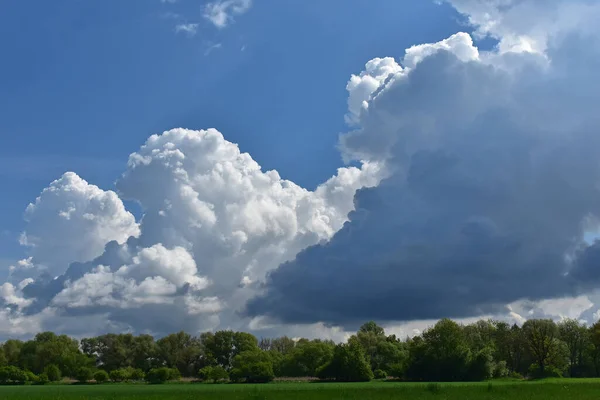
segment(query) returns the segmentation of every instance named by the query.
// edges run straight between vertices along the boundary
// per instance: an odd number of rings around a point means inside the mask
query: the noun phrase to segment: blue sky
[[[347,107],[345,86],[350,74],[361,71],[366,60],[380,56],[401,57],[405,48],[415,43],[435,42],[461,29],[457,13],[448,6],[420,0],[255,1],[247,12],[221,30],[202,16],[206,1],[182,0],[173,3],[156,0],[51,1],[45,2],[23,0],[6,3],[0,16],[0,45],[3,50],[0,129],[0,177],[5,193],[0,199],[0,258],[13,259],[22,256],[16,239],[23,226],[23,210],[48,183],[70,169],[104,189],[112,189],[130,153],[136,150],[149,135],[179,126],[195,129],[214,127],[254,157],[266,169],[277,169],[282,176],[310,189],[334,173],[342,163],[336,145],[338,133],[347,129],[342,119]],[[175,31],[176,24],[198,23],[196,35]],[[212,45],[221,45],[206,54]]]

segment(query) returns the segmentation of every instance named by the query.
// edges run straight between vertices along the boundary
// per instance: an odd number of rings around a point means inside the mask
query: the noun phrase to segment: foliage
[[[376,370],[375,370],[373,374],[375,379],[386,379],[388,375],[387,374],[386,372],[380,369]]]
[[[216,382],[229,379],[229,375],[227,371],[223,367],[219,366],[206,366],[199,371],[199,375],[203,380],[208,381]]]
[[[103,383],[109,380],[109,375],[106,371],[102,370],[99,370],[95,372],[93,376],[94,380],[98,383]]]
[[[0,384],[24,384],[27,380],[28,376],[27,376],[26,372],[17,367],[11,366],[7,366],[3,367],[0,367]]]
[[[514,376],[543,377],[551,376],[586,377],[600,376],[600,322],[589,327],[576,320],[563,320],[557,324],[550,320],[529,320],[521,326],[500,321],[479,321],[464,326],[444,318],[420,335],[402,340],[393,335],[387,335],[384,329],[372,320],[364,324],[344,343],[336,345],[333,341],[300,339],[286,337],[257,339],[253,335],[243,332],[221,331],[193,336],[184,332],[175,333],[156,340],[150,335],[108,334],[78,341],[65,335],[43,332],[26,341],[10,339],[0,345],[0,367],[13,367],[29,376],[31,382],[43,373],[52,382],[60,381],[62,377],[81,378],[80,370],[93,372],[99,369],[106,371],[114,382],[133,380],[164,381],[194,376],[203,371],[203,376],[214,376],[206,380],[223,380],[226,371],[236,381],[267,381],[276,377],[318,377],[329,380],[365,380],[374,375],[369,371],[384,371],[388,376],[412,381],[471,381]],[[163,367],[167,373],[156,372]],[[92,380],[88,374],[83,381]]]
[[[93,373],[91,368],[85,367],[80,367],[76,372],[74,378],[81,383],[85,383],[93,379]]]
[[[245,351],[237,355],[233,360],[230,376],[231,380],[237,382],[243,381],[249,383],[264,383],[272,381],[275,377],[273,367],[272,359],[268,353],[257,348],[254,350]]]
[[[122,382],[127,380],[130,379],[130,375],[129,371],[123,368],[122,368],[110,371],[109,376],[111,381],[116,382]]]
[[[61,370],[58,366],[54,364],[51,364],[47,366],[44,370],[50,382],[57,382],[61,380],[62,376]]]
[[[346,344],[341,344],[336,346],[332,360],[318,371],[317,375],[320,379],[327,380],[334,380],[342,382],[359,382],[373,380],[373,373],[367,360],[362,348],[357,341],[350,341]]]
[[[155,368],[150,370],[146,375],[146,380],[150,383],[155,384],[159,384],[167,382],[167,381],[176,380],[180,378],[180,374],[178,370],[174,368],[161,367],[159,368]]]
[[[37,385],[44,385],[50,382],[50,381],[46,373],[41,373],[38,377],[37,381],[34,383]]]

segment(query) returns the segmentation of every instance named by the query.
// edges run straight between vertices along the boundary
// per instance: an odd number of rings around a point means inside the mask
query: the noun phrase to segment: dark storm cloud
[[[356,154],[376,154],[391,149],[393,175],[378,187],[360,191],[355,199],[358,210],[350,215],[350,221],[327,244],[311,247],[270,274],[262,295],[252,300],[245,311],[250,315],[264,315],[287,322],[324,322],[346,326],[369,319],[396,321],[449,317],[467,317],[502,311],[507,303],[525,298],[536,300],[580,293],[600,283],[600,244],[582,251],[584,228],[596,227],[600,211],[600,120],[596,109],[600,101],[600,92],[593,60],[600,60],[595,42],[569,37],[548,52],[556,58],[546,67],[536,56],[515,54],[497,57],[493,62],[464,62],[444,51],[424,60],[406,77],[398,78],[373,99],[361,120],[361,128],[345,137],[342,144]]]

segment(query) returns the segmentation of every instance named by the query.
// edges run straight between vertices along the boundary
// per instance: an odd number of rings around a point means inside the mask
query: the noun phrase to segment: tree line
[[[57,335],[51,332],[40,333],[28,341],[9,339],[0,346],[0,384],[44,383],[58,381],[68,378],[81,382],[106,382],[143,381],[158,383],[189,377],[211,382],[225,381],[258,383],[270,381],[277,377],[304,377],[323,380],[348,381],[367,381],[373,379],[399,379],[413,381],[479,381],[493,378],[600,377],[600,322],[589,327],[575,320],[554,321],[545,319],[530,319],[521,326],[500,321],[479,321],[473,324],[461,325],[449,319],[443,319],[416,337],[399,338],[385,333],[384,329],[373,322],[366,323],[345,342],[337,344],[329,340],[292,339],[287,337],[258,339],[249,333],[228,331],[207,332],[195,337],[182,331],[155,340],[151,335],[107,334],[79,341],[66,335]]]

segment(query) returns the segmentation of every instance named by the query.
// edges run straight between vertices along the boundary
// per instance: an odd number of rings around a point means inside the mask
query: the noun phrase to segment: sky
[[[0,338],[27,336],[46,329],[82,336],[114,331],[144,332],[159,335],[183,329],[193,332],[229,328],[250,331],[258,335],[324,336],[339,339],[370,318],[403,335],[418,332],[439,317],[467,320],[489,316],[516,322],[532,317],[597,319],[598,245],[589,238],[600,218],[597,97],[596,68],[600,63],[599,31],[593,20],[600,15],[600,3],[590,0],[306,1],[232,0],[30,1],[8,2],[0,15],[0,43],[6,61],[0,64],[0,184]]]

